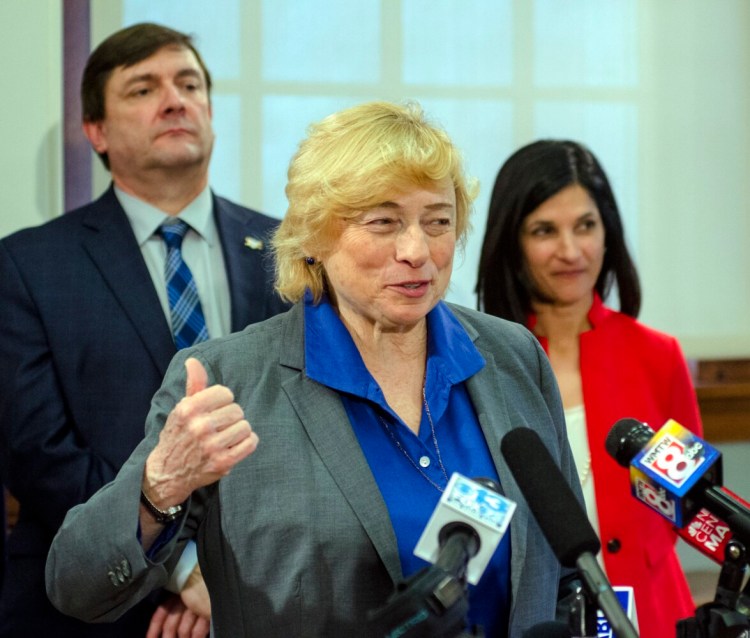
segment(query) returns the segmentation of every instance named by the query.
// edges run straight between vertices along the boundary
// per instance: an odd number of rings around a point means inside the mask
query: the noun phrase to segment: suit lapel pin
[[[253,250],[262,250],[264,245],[261,240],[251,236],[246,236],[244,239],[244,246],[249,248]]]

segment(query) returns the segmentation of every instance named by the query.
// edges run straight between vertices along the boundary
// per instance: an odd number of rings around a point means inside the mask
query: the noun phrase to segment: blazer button
[[[108,570],[108,575],[111,581],[115,587],[119,587],[121,583],[119,581],[117,576],[114,571],[110,570],[109,572]]]
[[[607,541],[606,545],[607,551],[614,554],[620,551],[621,547],[621,541],[616,538],[612,538]]]
[[[131,567],[129,563],[126,559],[123,559],[120,564],[120,569],[125,578],[129,579],[132,574]]]

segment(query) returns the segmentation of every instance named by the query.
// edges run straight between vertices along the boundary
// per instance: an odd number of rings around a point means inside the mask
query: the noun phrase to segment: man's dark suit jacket
[[[111,188],[99,200],[38,227],[20,231],[0,241],[0,442],[3,455],[4,482],[20,502],[19,520],[8,542],[8,560],[0,609],[0,636],[29,636],[133,638],[143,636],[154,607],[151,600],[113,625],[87,625],[56,612],[45,595],[44,572],[48,548],[68,509],[84,501],[114,476],[144,435],[144,423],[153,396],[176,350],[169,326],[126,215]],[[231,326],[234,331],[287,309],[274,292],[269,238],[278,221],[214,196],[214,215],[221,239],[231,294]]]

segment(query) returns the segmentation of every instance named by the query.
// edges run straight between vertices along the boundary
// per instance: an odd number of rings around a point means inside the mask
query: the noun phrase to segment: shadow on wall
[[[42,220],[47,221],[59,215],[62,211],[62,201],[63,191],[61,170],[62,148],[61,124],[58,123],[48,129],[37,151],[36,160],[38,185],[35,190],[36,205]],[[31,220],[28,225],[36,225]]]

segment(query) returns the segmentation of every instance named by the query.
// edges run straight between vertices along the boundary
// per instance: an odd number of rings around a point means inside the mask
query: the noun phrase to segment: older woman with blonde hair
[[[288,313],[176,355],[146,423],[146,437],[116,481],[70,514],[55,541],[48,564],[48,587],[53,601],[64,611],[92,619],[113,616],[167,580],[169,566],[188,538],[196,538],[201,569],[211,596],[214,636],[383,636],[382,629],[367,623],[370,613],[383,607],[397,584],[426,566],[412,551],[453,472],[496,480],[506,496],[519,504],[509,530],[477,585],[469,587],[467,626],[482,626],[487,636],[519,636],[527,627],[553,618],[561,569],[532,519],[500,452],[500,438],[513,427],[536,429],[571,485],[576,481],[558,391],[547,359],[533,336],[520,326],[444,302],[456,249],[465,239],[473,195],[458,152],[444,131],[427,121],[418,106],[374,102],[343,110],[312,126],[291,163],[287,190],[289,209],[274,239],[278,291],[295,304]],[[106,574],[118,566],[125,582],[114,585]]]

